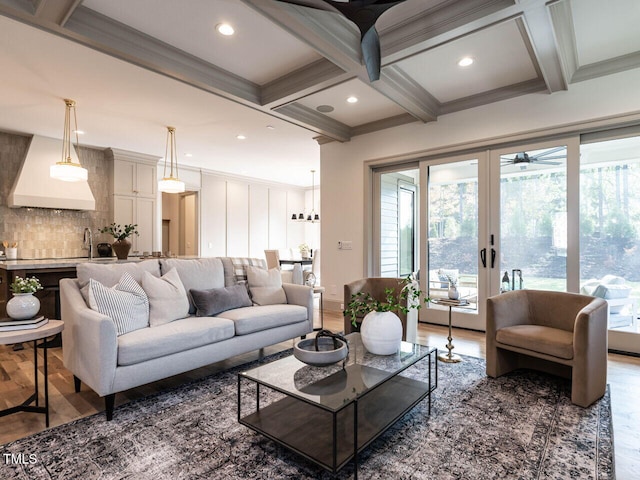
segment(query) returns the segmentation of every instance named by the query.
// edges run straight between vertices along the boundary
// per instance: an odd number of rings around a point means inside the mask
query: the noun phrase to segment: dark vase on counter
[[[112,244],[112,248],[116,255],[119,260],[126,260],[132,245],[130,241],[125,239],[123,240],[117,240]]]
[[[102,257],[111,257],[113,253],[111,244],[107,243],[99,243],[97,246],[97,251],[99,256]]]

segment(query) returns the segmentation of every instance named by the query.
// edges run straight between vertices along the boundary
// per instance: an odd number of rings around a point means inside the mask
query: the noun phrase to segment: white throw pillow
[[[164,275],[160,279],[148,272],[144,272],[142,278],[142,287],[148,296],[149,302],[149,322],[151,327],[154,327],[187,317],[189,313],[189,302],[185,288],[176,269],[172,268]]]
[[[148,327],[149,323],[149,304],[147,296],[142,288],[129,273],[124,273],[118,284],[110,288],[103,285],[95,279],[90,279],[88,295],[90,308],[111,318],[115,325],[118,336],[136,330]]]
[[[282,286],[280,270],[276,268],[266,270],[262,268],[251,266],[246,266],[247,277],[247,281],[253,302],[259,305],[287,304],[286,294]]]

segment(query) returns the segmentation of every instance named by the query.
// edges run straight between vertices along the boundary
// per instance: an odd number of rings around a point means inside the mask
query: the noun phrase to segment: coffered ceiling
[[[0,119],[3,130],[22,130],[32,121],[31,133],[38,133],[38,121],[55,116],[59,130],[63,96],[77,96],[72,85],[85,96],[77,107],[93,121],[92,129],[101,127],[108,132],[87,143],[163,155],[163,142],[157,140],[156,124],[177,124],[179,139],[186,150],[195,152],[187,164],[303,185],[310,183],[309,168],[318,168],[318,143],[349,140],[353,136],[411,122],[430,122],[442,115],[521,95],[550,95],[570,89],[573,83],[640,67],[640,1],[629,0],[407,0],[384,13],[377,23],[383,61],[380,80],[371,83],[361,60],[360,37],[356,27],[339,14],[270,0],[53,0],[0,0],[0,26],[12,33],[0,35],[3,65],[16,71],[0,76],[0,107],[13,115]],[[214,29],[220,23],[230,23],[237,33],[225,38]],[[56,67],[69,77],[43,83],[42,76],[55,78]],[[474,64],[460,68],[458,60],[471,56]],[[239,144],[236,134],[245,134],[248,141]],[[109,101],[104,92],[115,93],[120,92]],[[347,97],[357,97],[357,103],[347,103]],[[13,19],[29,26],[15,26]]]

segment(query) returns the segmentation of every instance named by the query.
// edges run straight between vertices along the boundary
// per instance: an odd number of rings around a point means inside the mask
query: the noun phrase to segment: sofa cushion
[[[205,290],[198,290],[192,289],[190,293],[197,310],[196,315],[200,317],[207,316],[215,316],[225,311],[237,308],[251,306],[252,302],[245,286],[241,285],[236,285],[232,286]]]
[[[517,325],[499,329],[496,334],[496,339],[499,343],[516,347],[569,360],[573,358],[573,334],[572,332],[551,327],[536,325]]]
[[[240,308],[227,311],[217,316],[223,318],[232,320],[235,324],[235,331],[236,335],[244,335],[272,328],[300,322],[307,320],[307,308],[296,305],[276,305],[256,306]]]
[[[286,304],[287,302],[285,291],[282,287],[282,278],[279,269],[275,268],[268,270],[258,267],[246,266],[248,284],[253,302],[259,305],[263,305]]]
[[[204,258],[202,259],[160,259],[160,265],[164,274],[172,268],[176,268],[185,289],[188,293],[192,289],[204,289],[221,288],[225,286],[224,269],[220,258]],[[189,313],[193,314],[197,311],[195,305],[189,295]]]
[[[130,274],[136,282],[140,283],[142,279],[142,275],[146,271],[157,277],[160,277],[160,266],[157,259],[138,262],[115,263],[105,264],[87,262],[78,264],[76,268],[79,287],[82,288],[88,284],[91,277],[107,287],[111,287],[117,284],[124,273],[126,272]]]
[[[142,279],[142,287],[146,293],[149,300],[149,323],[152,328],[173,321],[187,317],[189,312],[189,301],[187,297],[187,293],[175,268],[172,268],[159,279],[148,272],[144,272]]]
[[[211,317],[203,318],[190,317],[161,325],[157,327],[138,330],[118,337],[118,366],[130,365],[196,348],[228,339],[234,337],[234,325],[232,321],[226,319]]]
[[[88,287],[89,307],[111,318],[115,324],[117,335],[119,336],[135,330],[142,329],[149,325],[149,305],[146,293],[138,283],[129,273],[125,272],[117,285],[110,288],[103,285],[98,281],[91,278]]]

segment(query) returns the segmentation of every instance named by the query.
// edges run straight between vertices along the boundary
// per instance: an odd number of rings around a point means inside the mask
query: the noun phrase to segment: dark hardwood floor
[[[640,372],[640,358],[616,354],[609,354],[608,367],[608,382],[611,388],[616,464],[616,479],[629,480],[637,478],[640,471]],[[84,385],[80,393],[74,393],[73,375],[63,367],[62,348],[49,349],[49,386],[51,415],[50,422],[52,427],[83,417],[104,411],[104,400]],[[32,344],[25,344],[25,350],[13,351],[11,346],[0,346],[0,410],[20,403],[33,392],[33,353]],[[116,395],[116,416],[117,406],[137,398],[167,389],[184,383],[258,358],[257,351],[120,393]],[[0,445],[45,429],[44,415],[28,413],[18,413],[0,418]],[[484,333],[459,329],[453,329],[455,352],[485,359]],[[442,326],[419,324],[418,342],[444,349],[448,329]],[[343,328],[341,315],[325,312],[325,328],[338,332]],[[265,349],[265,355],[292,347],[292,342],[285,342]],[[42,372],[42,361],[38,365]]]

